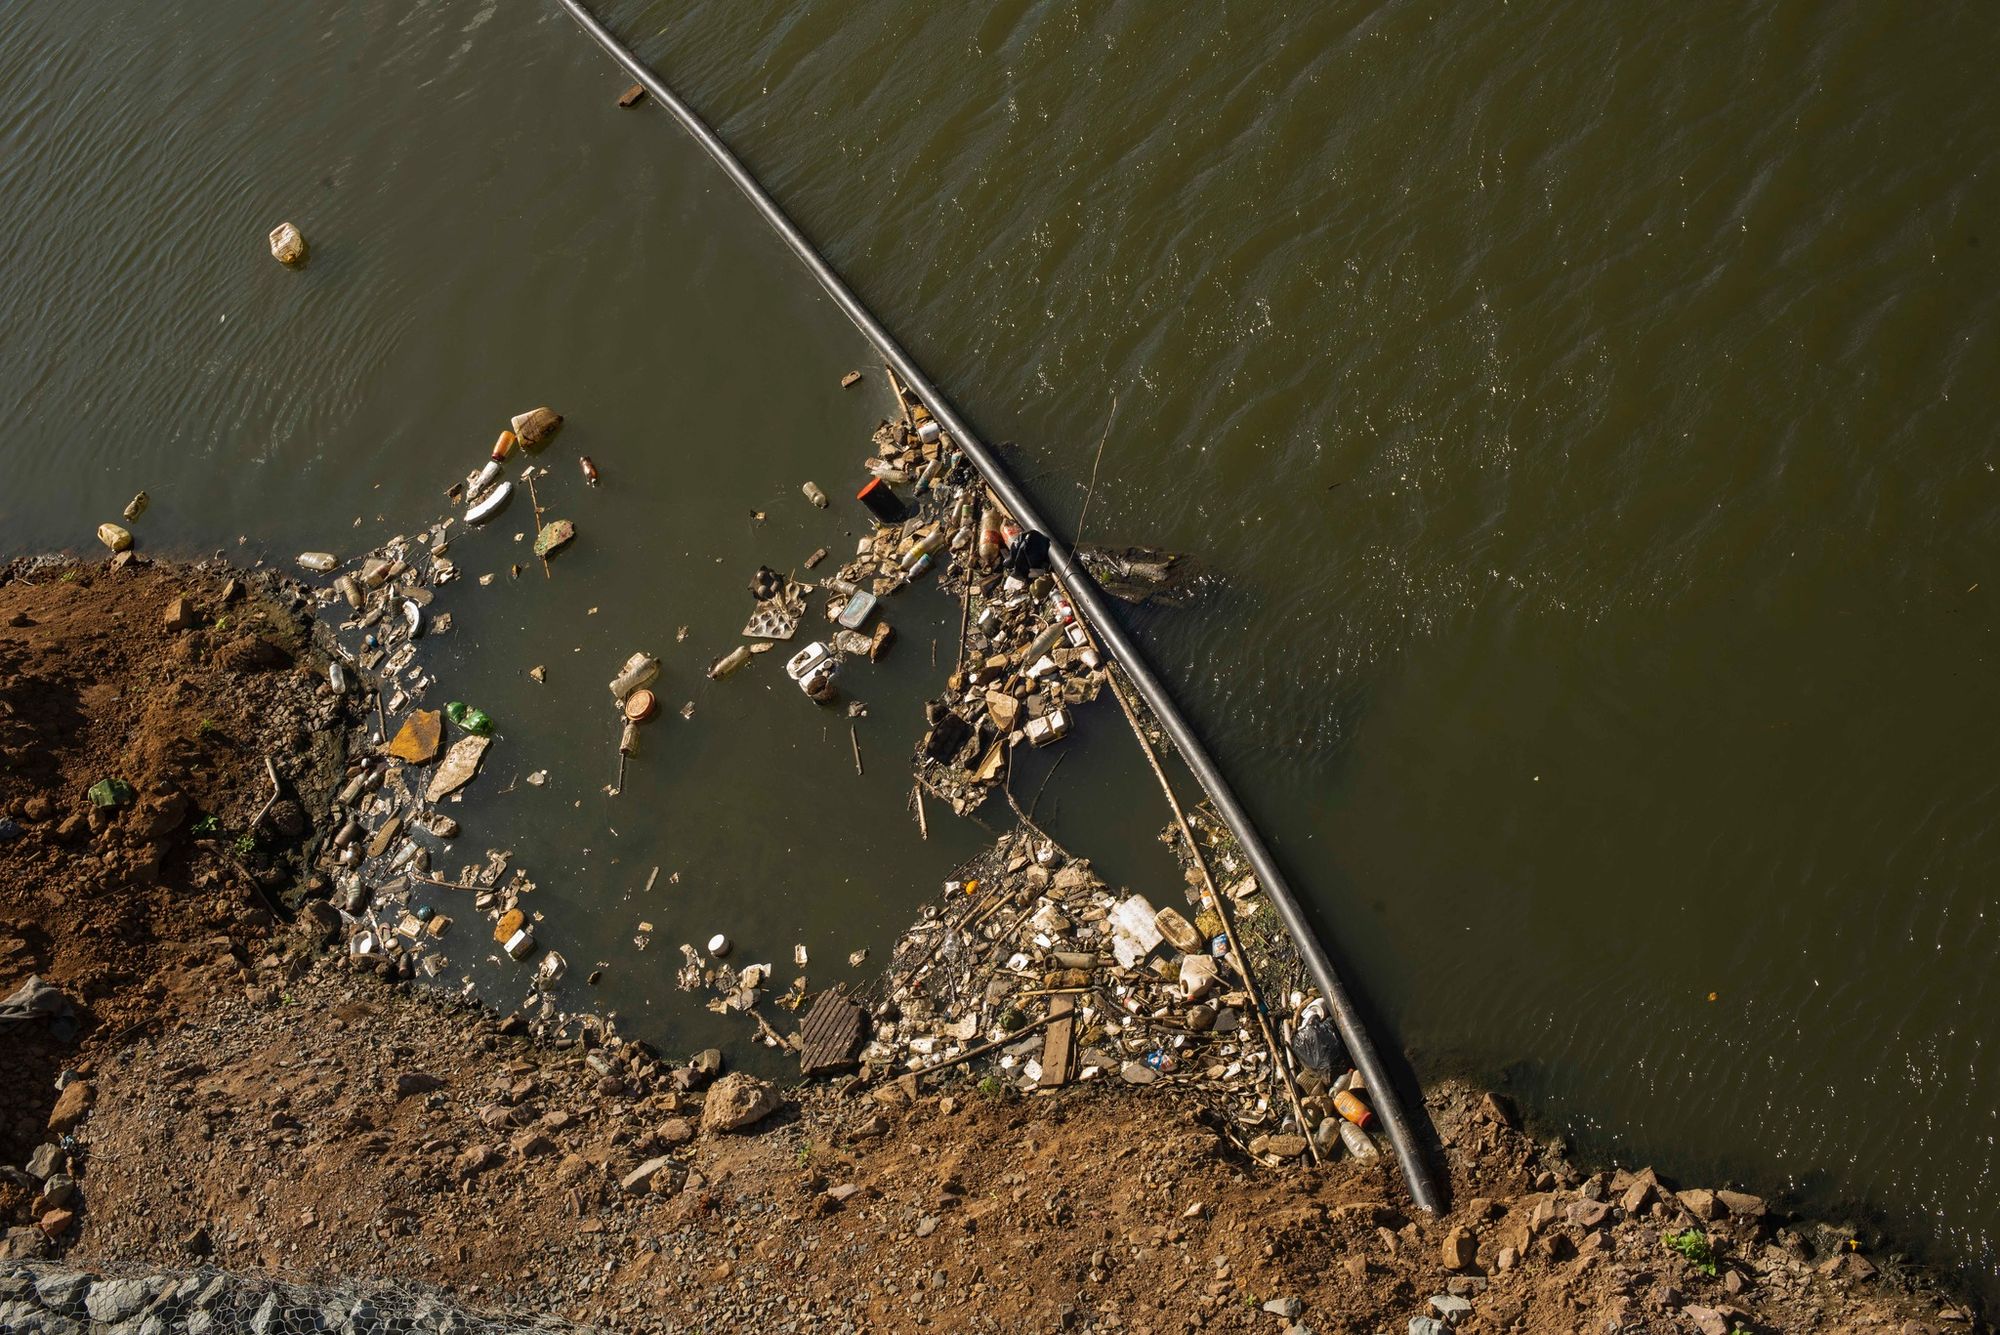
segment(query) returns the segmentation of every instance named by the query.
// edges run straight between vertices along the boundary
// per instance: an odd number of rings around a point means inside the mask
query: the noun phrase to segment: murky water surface
[[[1606,1154],[1855,1208],[1990,1283],[2000,1231],[1995,627],[2000,329],[1992,11],[1776,0],[1733,6],[1315,4],[874,6],[624,1],[607,14],[717,123],[842,268],[1065,524],[1073,524],[1116,395],[1088,536],[1194,550],[1218,579],[1199,606],[1133,620],[1418,1070],[1480,1072]],[[736,639],[751,570],[852,541],[859,511],[805,507],[799,481],[849,489],[884,388],[835,388],[866,348],[658,110],[617,111],[620,77],[551,4],[473,0],[306,11],[239,0],[74,6],[28,0],[0,18],[0,549],[76,546],[144,486],[146,549],[279,560],[307,547],[349,553],[426,524],[511,413],[547,401],[570,415],[543,500],[584,534],[554,571],[450,592],[455,628],[432,649],[448,690],[495,713],[505,736],[460,815],[472,846],[508,846],[537,874],[546,935],[605,980],[568,989],[674,1047],[737,1034],[671,989],[676,944],[722,929],[774,964],[805,942],[821,980],[891,934],[985,833],[935,811],[924,842],[903,803],[933,639],[949,658],[956,609],[935,595],[898,599],[899,649],[854,680],[865,775],[855,776],[847,720],[809,708],[766,661],[720,685],[698,669]],[[1063,834],[1137,886],[1161,876],[1153,799],[1107,705],[1042,800]],[[602,684],[632,648],[665,655],[669,707],[619,799]],[[524,560],[519,512],[452,551],[471,575]],[[290,217],[314,247],[303,273],[270,262],[263,233]],[[605,472],[591,493],[570,470],[582,451]],[[468,955],[498,1000],[515,984]]]

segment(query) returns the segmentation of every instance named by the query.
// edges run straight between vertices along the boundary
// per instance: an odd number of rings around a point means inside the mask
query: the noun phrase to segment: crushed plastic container
[[[299,554],[297,562],[302,568],[317,573],[324,573],[332,571],[337,563],[335,557],[330,553],[311,551]]]
[[[874,593],[861,590],[848,598],[838,618],[838,625],[849,630],[859,630],[875,612],[880,602]]]
[[[638,688],[649,685],[660,676],[660,662],[658,658],[645,652],[637,652],[630,656],[620,671],[608,684],[614,699],[621,704],[628,695]]]

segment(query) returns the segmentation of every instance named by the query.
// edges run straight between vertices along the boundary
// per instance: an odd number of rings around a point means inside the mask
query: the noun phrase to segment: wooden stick
[[[1105,429],[1098,445],[1084,503],[1077,524],[1071,547],[1074,551],[1082,542],[1083,528],[1094,492],[1094,488],[1103,451],[1116,414],[1118,399],[1114,391]]]
[[[922,839],[927,842],[928,838],[927,822],[925,812],[922,787],[919,783],[913,786],[916,807],[916,813]]]
[[[250,824],[250,828],[253,832],[261,825],[271,808],[282,794],[282,787],[270,756],[263,756],[268,776],[273,786],[273,793]]]
[[[850,738],[853,750],[853,755],[857,776],[862,776],[864,772],[861,754],[858,743],[858,735],[854,726],[850,724]]]
[[[530,464],[525,477],[529,487],[538,539],[542,525],[543,508],[539,504],[534,484],[534,467]],[[540,560],[546,578],[553,579],[546,556],[540,556]],[[622,789],[622,758],[621,761],[621,778],[620,785]]]
[[[1043,1028],[1058,1016],[1045,1015],[1030,1022],[1003,1038],[990,1041],[946,1060],[905,1073],[918,1079],[963,1063],[1018,1041],[1022,1038]]]

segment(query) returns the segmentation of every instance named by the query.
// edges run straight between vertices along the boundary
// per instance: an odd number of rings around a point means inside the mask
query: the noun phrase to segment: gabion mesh
[[[206,1267],[167,1269],[94,1263],[89,1271],[42,1263],[0,1265],[0,1331],[65,1335],[104,1331],[142,1335],[413,1335],[508,1335],[529,1332],[581,1335],[597,1330],[548,1316],[522,1317],[472,1311],[423,1287],[384,1281],[290,1277],[267,1272],[237,1273]]]

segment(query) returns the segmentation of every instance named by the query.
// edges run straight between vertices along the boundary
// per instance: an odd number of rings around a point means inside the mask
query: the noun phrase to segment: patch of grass
[[[997,1099],[1001,1096],[1003,1087],[997,1076],[989,1074],[980,1079],[976,1087],[979,1093],[989,1099]]]
[[[811,1140],[803,1140],[797,1147],[795,1151],[795,1160],[798,1167],[802,1169],[809,1167],[813,1157],[814,1149]]]
[[[1714,1277],[1719,1271],[1708,1237],[1704,1231],[1693,1226],[1677,1232],[1667,1232],[1662,1235],[1664,1245],[1670,1250],[1679,1254],[1704,1275]]]
[[[59,582],[73,582],[78,578],[79,572],[73,568],[64,572],[59,578]]]

